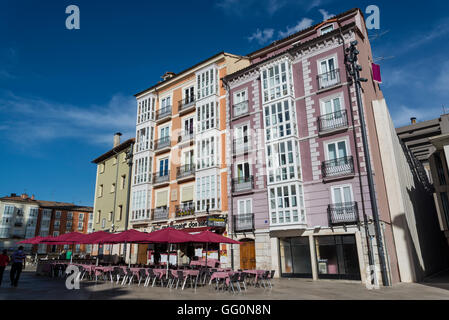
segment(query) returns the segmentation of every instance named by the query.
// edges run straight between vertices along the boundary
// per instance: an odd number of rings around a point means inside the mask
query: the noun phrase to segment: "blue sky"
[[[416,116],[420,121],[440,116],[444,105],[449,113],[449,5],[447,1],[426,1],[425,5],[415,6],[406,1],[262,0],[118,1],[79,0],[63,1],[1,0],[0,8],[0,195],[25,192],[41,199],[73,202],[84,205],[93,205],[96,168],[90,161],[112,147],[113,132],[122,131],[124,139],[134,136],[136,107],[133,95],[160,80],[160,76],[167,71],[178,72],[220,51],[244,55],[288,34],[322,21],[325,15],[337,14],[357,6],[364,10],[369,4],[380,7],[381,29],[372,34],[389,31],[372,42],[374,57],[395,57],[380,62],[384,82],[382,88],[396,126],[407,124],[411,116]],[[80,30],[67,30],[65,8],[72,3],[80,7]]]

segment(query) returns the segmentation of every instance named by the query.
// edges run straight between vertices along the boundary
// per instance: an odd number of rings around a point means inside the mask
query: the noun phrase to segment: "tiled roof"
[[[44,208],[59,209],[71,211],[93,212],[93,208],[85,206],[79,206],[75,204],[71,203],[60,202],[52,201],[38,200],[29,198],[23,198],[19,195],[15,196],[10,196],[0,197],[0,201],[6,201],[26,203],[30,204],[34,204],[38,206]]]

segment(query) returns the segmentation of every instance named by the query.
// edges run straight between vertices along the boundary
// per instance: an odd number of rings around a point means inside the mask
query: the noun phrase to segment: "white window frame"
[[[204,69],[197,73],[195,75],[196,99],[200,100],[218,93],[219,87],[218,89],[219,74],[218,69],[214,64],[206,69]]]
[[[328,61],[332,59],[334,60],[334,70],[340,69],[339,68],[338,61],[338,57],[337,53],[334,53],[334,54],[327,56],[317,60],[317,67],[318,73],[316,74],[320,75],[324,74],[324,73],[321,68],[321,65],[323,61],[327,61],[326,62],[328,68]],[[329,70],[326,72],[330,72]]]
[[[340,93],[333,94],[320,99],[320,112],[322,116],[328,114],[325,109],[325,104],[327,101],[331,101],[332,103],[332,109],[334,113],[335,111],[334,101],[337,97],[340,101],[340,107],[341,107],[340,111],[346,110],[344,96],[343,92],[338,92]]]
[[[300,183],[289,183],[287,184],[268,186],[268,207],[270,218],[269,216],[271,226],[281,225],[298,224],[306,224],[306,212],[304,196],[304,186]],[[293,197],[291,192],[292,186],[295,186],[296,206],[292,206],[292,201]],[[281,198],[282,206],[280,206],[279,198],[278,193],[278,188],[281,188],[282,194]],[[271,196],[271,189],[274,189],[274,201],[275,209],[272,208],[273,200]],[[287,210],[285,207],[285,199],[288,198],[289,206]],[[288,196],[285,196],[284,191],[285,186],[288,188]],[[286,211],[289,211],[289,216],[284,215]],[[286,217],[290,217],[290,221],[286,221]],[[293,221],[295,217],[297,217],[297,221]],[[294,215],[294,211],[296,211],[296,216]],[[283,221],[280,222],[282,216]],[[279,213],[282,212],[282,215]]]
[[[262,104],[264,104],[276,101],[276,100],[284,98],[293,94],[293,88],[292,65],[290,60],[286,58],[276,61],[264,67],[260,72],[261,78]],[[279,84],[275,83],[276,79],[275,70],[277,66],[279,69]],[[283,63],[285,66],[285,83],[282,79],[282,67]],[[270,77],[269,73],[271,68],[273,68],[273,77]],[[273,78],[273,84],[269,83],[271,78]],[[284,84],[286,87],[286,93],[284,93]],[[279,87],[279,95],[276,93]]]
[[[346,184],[342,185],[337,185],[330,187],[331,195],[332,204],[340,204],[335,202],[334,191],[334,190],[338,188],[342,190],[347,187],[349,187],[350,188],[351,202],[355,202],[354,198],[353,189],[351,184]],[[344,192],[342,195],[342,199],[344,196]],[[346,203],[348,202],[344,202],[342,203]]]
[[[327,141],[324,142],[325,156],[325,160],[327,161],[331,160],[329,156],[329,151],[328,147],[330,144],[334,144],[338,145],[339,142],[345,142],[346,156],[346,157],[350,157],[351,155],[351,149],[349,145],[349,138],[347,137],[342,137],[344,138],[340,138]],[[339,157],[335,158],[338,159]]]
[[[322,35],[326,34],[335,30],[335,27],[333,23],[329,24],[327,24],[327,25],[321,28],[320,29],[320,35]],[[323,30],[329,28],[331,27],[332,29],[323,33]]]
[[[297,124],[295,108],[295,102],[290,98],[275,101],[268,103],[263,106],[264,135],[266,142],[270,142],[291,137],[297,137]],[[277,121],[279,121],[278,114],[279,116],[278,107],[281,103],[282,112],[281,112],[283,120],[282,124]],[[288,104],[288,111],[289,119],[287,122],[285,119],[286,112],[285,107],[285,102],[289,103]],[[281,138],[280,131],[282,125],[284,135]],[[287,134],[287,129],[289,123],[290,127],[290,134]],[[277,112],[272,113],[273,109],[273,105]],[[273,123],[275,119],[276,123],[274,125]],[[267,107],[268,109],[268,118],[267,115]],[[266,123],[269,121],[269,124]]]
[[[244,199],[238,199],[237,204],[237,209],[238,215],[245,214],[249,214],[254,213],[253,210],[253,199],[251,198],[246,198]],[[246,206],[247,201],[250,201],[250,208],[251,208],[250,212],[243,212],[243,213],[241,212],[240,207],[240,203],[243,202],[244,202],[244,206],[245,210],[246,211],[247,207]]]

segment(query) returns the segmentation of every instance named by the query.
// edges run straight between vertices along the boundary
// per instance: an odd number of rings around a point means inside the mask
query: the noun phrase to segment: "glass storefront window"
[[[315,237],[316,254],[318,271],[319,278],[326,279],[340,279],[361,280],[356,243],[354,235],[341,235],[339,236],[321,236]]]
[[[311,278],[312,276],[311,258],[310,256],[309,237],[294,237],[292,238],[280,238],[280,250],[281,268],[281,272],[282,276],[299,277],[304,277]]]

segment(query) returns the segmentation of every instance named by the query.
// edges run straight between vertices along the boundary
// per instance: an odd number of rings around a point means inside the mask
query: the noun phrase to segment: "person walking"
[[[20,276],[20,275],[25,264],[25,257],[26,257],[23,251],[23,246],[19,246],[17,250],[13,253],[11,261],[12,263],[10,274],[11,286],[17,287]]]
[[[9,264],[10,260],[8,254],[7,256],[7,251],[5,248],[2,252],[2,253],[0,256],[0,287],[2,282],[3,276],[3,274],[6,267]]]

